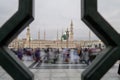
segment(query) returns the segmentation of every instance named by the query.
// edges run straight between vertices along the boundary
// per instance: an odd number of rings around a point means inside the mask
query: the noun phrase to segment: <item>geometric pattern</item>
[[[119,33],[117,33],[107,21],[101,16],[97,10],[97,0],[81,0],[81,6],[82,14],[81,14],[83,22],[100,38],[105,44],[107,47],[106,49],[101,52],[99,56],[96,57],[96,58],[88,68],[83,72],[81,76],[82,76],[81,79],[84,80],[100,80],[103,76],[115,63],[120,57],[120,38]]]
[[[6,22],[0,29],[0,64],[6,71],[14,80],[33,80],[34,76],[32,73],[33,72],[30,72],[28,68],[26,68],[22,62],[16,58],[16,57],[13,52],[8,49],[8,45],[11,41],[17,37],[20,32],[34,20],[33,14],[34,10],[33,12],[34,9],[33,8],[34,0],[19,0],[19,7],[17,12],[7,21]]]

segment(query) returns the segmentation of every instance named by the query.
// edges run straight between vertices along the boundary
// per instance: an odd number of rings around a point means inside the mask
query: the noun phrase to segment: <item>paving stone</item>
[[[65,70],[63,69],[51,69],[52,73],[65,73]]]
[[[67,73],[67,76],[70,78],[80,78],[81,77],[81,73],[76,73],[78,72],[74,73]]]
[[[34,80],[50,80],[50,78],[37,78]]]
[[[40,71],[38,72],[44,73],[48,73],[52,70],[48,69],[36,69]]]
[[[69,78],[51,78],[51,80],[69,80]]]
[[[58,78],[66,78],[67,77],[66,73],[52,73],[52,76],[50,77],[55,78],[57,77]]]
[[[38,72],[40,73],[35,73],[35,77],[39,79],[40,78],[49,78],[50,77],[50,73],[42,73]]]
[[[81,78],[69,78],[69,80],[81,80]]]

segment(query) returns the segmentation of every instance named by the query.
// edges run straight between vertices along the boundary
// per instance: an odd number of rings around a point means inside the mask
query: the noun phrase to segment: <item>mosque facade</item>
[[[58,30],[57,32],[57,36],[56,40],[46,40],[46,33],[44,30],[44,39],[40,39],[40,30],[38,33],[38,39],[35,39],[31,40],[30,28],[28,27],[27,26],[26,38],[24,39],[19,39],[17,38],[10,43],[8,47],[11,48],[16,48],[14,49],[23,48],[73,48],[88,47],[105,47],[103,43],[101,42],[103,41],[97,40],[88,41],[90,40],[83,41],[85,40],[79,40],[81,41],[74,40],[73,22],[71,21],[70,27],[69,30],[69,38],[66,40],[62,40],[58,38]]]

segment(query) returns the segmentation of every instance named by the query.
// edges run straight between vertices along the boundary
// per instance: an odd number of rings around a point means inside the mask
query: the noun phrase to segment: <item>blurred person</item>
[[[36,62],[40,61],[40,49],[36,49],[35,54],[35,60]]]
[[[17,54],[18,57],[21,61],[23,57],[23,53],[22,49],[18,49]]]
[[[86,47],[83,52],[83,59],[88,66],[89,64],[89,51]]]
[[[74,63],[74,49],[71,49],[70,54],[70,63]]]
[[[70,61],[71,63],[75,63],[75,64],[79,63],[79,56],[77,52],[77,49],[71,49],[70,54]]]

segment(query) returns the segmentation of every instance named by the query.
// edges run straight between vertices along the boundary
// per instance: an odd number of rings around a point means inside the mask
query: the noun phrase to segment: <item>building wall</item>
[[[17,41],[15,40],[12,42],[11,43],[9,46],[9,48],[49,48],[47,47],[52,48],[66,48],[67,45],[66,41],[62,41],[62,42],[59,40],[55,41],[57,40],[32,40],[30,41],[30,45],[29,47],[26,47],[26,45],[29,45],[28,42],[27,44],[25,39],[20,40],[18,39]],[[99,40],[96,40],[92,41],[69,41],[68,44],[68,48],[73,48],[88,47],[97,47],[95,46],[99,47],[100,45],[99,44],[101,44],[101,46],[104,46],[104,44]]]

